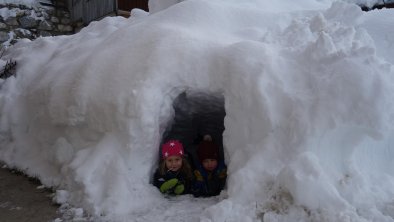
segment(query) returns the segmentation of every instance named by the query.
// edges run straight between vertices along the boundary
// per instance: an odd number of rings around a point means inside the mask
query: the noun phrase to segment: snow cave
[[[44,185],[57,191],[54,199],[57,203],[75,208],[94,221],[166,221],[170,222],[193,221],[213,222],[248,221],[322,221],[326,222],[371,221],[394,222],[394,103],[392,42],[382,38],[383,28],[392,26],[393,11],[372,12],[367,14],[354,4],[330,0],[274,1],[262,0],[187,0],[152,14],[135,10],[129,19],[118,17],[105,18],[70,36],[44,37],[33,41],[22,40],[0,59],[18,61],[17,75],[0,82],[0,160],[31,175],[36,175]],[[149,181],[157,163],[159,146],[166,138],[175,137],[185,143],[186,150],[193,153],[190,143],[201,130],[208,130],[222,145],[228,172],[226,189],[218,196],[207,198],[193,198],[189,194],[166,198]],[[151,1],[164,6],[163,0]]]

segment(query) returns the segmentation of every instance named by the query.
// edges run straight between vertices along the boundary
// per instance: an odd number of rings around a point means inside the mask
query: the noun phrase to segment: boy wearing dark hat
[[[219,146],[213,142],[210,136],[206,134],[203,141],[198,145],[197,150],[197,154],[199,161],[197,168],[194,172],[195,178],[195,182],[192,189],[194,196],[198,197],[200,196],[205,197],[219,195],[221,191],[224,188],[227,176],[226,167],[224,163],[221,159],[219,153]]]

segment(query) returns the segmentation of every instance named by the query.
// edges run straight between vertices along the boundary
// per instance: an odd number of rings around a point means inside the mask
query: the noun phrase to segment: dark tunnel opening
[[[197,161],[196,149],[197,143],[201,140],[203,135],[209,134],[214,142],[219,145],[219,154],[221,159],[224,160],[223,143],[224,119],[225,115],[224,100],[224,96],[220,93],[213,93],[190,91],[185,91],[178,96],[173,102],[174,114],[174,118],[169,124],[163,135],[161,144],[170,139],[174,139],[179,140],[183,144],[185,151],[188,155],[192,165]]]

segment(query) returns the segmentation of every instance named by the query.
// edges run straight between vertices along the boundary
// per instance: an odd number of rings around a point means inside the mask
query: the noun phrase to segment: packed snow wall
[[[66,202],[85,209],[91,214],[113,220],[152,221],[196,221],[200,220],[225,221],[291,221],[298,218],[321,221],[393,221],[394,193],[393,156],[393,112],[392,65],[376,54],[373,40],[365,29],[360,28],[364,14],[357,6],[340,3],[331,4],[303,1],[291,11],[282,7],[258,9],[267,1],[198,1],[188,0],[151,15],[136,10],[130,19],[117,17],[95,22],[73,36],[40,38],[32,42],[22,42],[13,47],[3,59],[12,58],[18,62],[17,76],[1,82],[0,101],[1,114],[0,131],[0,160],[29,174],[38,176],[45,185],[64,191],[58,192],[57,201]],[[149,183],[157,161],[157,153],[163,134],[174,117],[173,101],[182,93],[189,90],[223,95],[225,111],[223,143],[229,177],[226,190],[216,199],[194,199],[190,196],[166,199]]]

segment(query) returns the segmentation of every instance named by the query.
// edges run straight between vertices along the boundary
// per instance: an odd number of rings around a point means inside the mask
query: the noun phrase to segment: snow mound
[[[357,6],[338,2],[331,5],[323,1],[302,1],[292,10],[277,3],[271,7],[259,8],[273,1],[221,1],[189,0],[150,15],[140,12],[128,19],[116,17],[93,23],[73,36],[46,37],[30,42],[19,42],[4,58],[14,58],[18,63],[17,76],[1,83],[0,96],[0,160],[29,174],[38,176],[46,186],[52,186],[59,190],[57,201],[83,208],[98,220],[133,221],[393,221],[394,187],[393,91],[392,66],[379,50],[364,25],[366,16]],[[159,144],[166,128],[173,118],[173,101],[183,92],[200,92],[224,95],[225,111],[223,142],[229,177],[226,190],[217,198],[198,199],[188,196],[165,198],[149,183],[153,170],[157,165]],[[368,21],[378,19],[380,14],[368,17]],[[284,1],[283,5],[293,5],[292,1]]]

